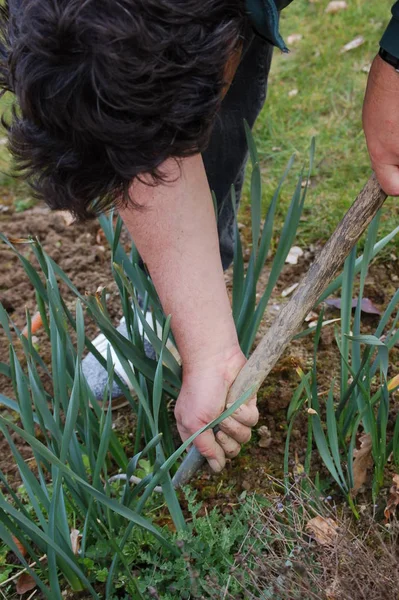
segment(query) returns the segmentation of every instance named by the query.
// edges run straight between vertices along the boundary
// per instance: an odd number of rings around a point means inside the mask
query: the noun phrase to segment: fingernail
[[[213,471],[217,473],[221,471],[222,470],[221,466],[217,460],[215,459],[209,459],[208,462],[211,469]]]

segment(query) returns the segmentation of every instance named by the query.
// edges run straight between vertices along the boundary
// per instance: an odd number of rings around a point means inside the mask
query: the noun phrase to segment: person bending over
[[[243,119],[252,127],[264,103],[273,45],[286,50],[278,29],[278,11],[291,2],[286,0],[60,0],[10,0],[1,13],[3,37],[0,71],[2,89],[14,92],[17,102],[9,126],[9,144],[17,168],[34,190],[52,209],[66,209],[82,221],[116,206],[150,272],[166,314],[172,314],[172,327],[183,364],[182,388],[174,412],[182,440],[219,415],[225,407],[227,392],[246,360],[240,348],[222,273],[232,261],[234,212],[229,197],[232,183],[239,199],[247,155]],[[375,58],[369,76],[363,114],[364,128],[372,165],[386,194],[399,195],[399,26],[399,2],[394,3],[392,19],[381,42],[382,53]],[[221,423],[218,434],[208,431],[194,441],[214,471],[221,471],[227,458],[236,456],[259,418],[255,398]],[[210,190],[215,192],[219,209],[216,223]]]

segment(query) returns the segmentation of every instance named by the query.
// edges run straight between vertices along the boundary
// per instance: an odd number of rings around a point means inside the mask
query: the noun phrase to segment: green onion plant
[[[372,478],[372,492],[375,500],[384,480],[384,471],[389,457],[393,456],[394,464],[399,465],[399,420],[396,416],[393,433],[389,435],[389,419],[393,406],[390,396],[398,387],[394,379],[388,383],[389,352],[399,339],[397,324],[399,317],[399,289],[394,295],[381,317],[373,333],[362,334],[361,319],[361,309],[366,278],[372,258],[399,232],[397,228],[380,241],[376,241],[380,216],[379,212],[369,227],[362,256],[357,258],[356,246],[347,259],[342,273],[320,298],[319,304],[331,294],[341,287],[340,329],[336,329],[335,339],[340,358],[340,368],[336,380],[332,380],[325,404],[320,401],[320,385],[317,366],[318,350],[323,319],[323,309],[314,330],[314,347],[312,367],[308,373],[300,372],[301,380],[288,409],[288,433],[286,442],[285,463],[286,481],[288,477],[290,436],[296,417],[307,408],[308,430],[305,471],[310,472],[313,441],[323,463],[332,479],[348,500],[355,514],[358,514],[353,500],[357,492],[354,468],[357,444],[361,435],[366,434],[371,444]],[[359,272],[356,309],[352,316],[352,302],[356,277]]]
[[[167,344],[174,341],[169,318],[165,315],[155,289],[133,242],[127,254],[120,242],[122,222],[110,215],[99,219],[111,248],[113,277],[117,285],[128,334],[127,339],[117,331],[107,310],[106,289],[92,295],[81,294],[69,278],[34,239],[27,240],[34,255],[35,265],[25,257],[18,240],[10,240],[0,233],[0,240],[18,257],[35,292],[44,330],[51,343],[51,364],[45,363],[32,337],[30,313],[26,313],[28,334],[24,335],[0,304],[0,323],[9,341],[9,362],[0,364],[0,372],[13,382],[13,399],[0,394],[0,405],[15,414],[17,418],[1,413],[0,426],[15,461],[28,499],[29,509],[1,472],[0,515],[0,535],[34,578],[44,597],[53,600],[62,600],[61,582],[66,580],[74,593],[85,589],[94,598],[100,598],[85,567],[85,550],[97,542],[108,543],[114,555],[105,586],[105,598],[111,598],[116,565],[124,564],[124,547],[134,527],[148,531],[170,552],[178,553],[144,513],[156,485],[161,485],[164,499],[177,531],[185,530],[185,519],[170,478],[176,463],[196,435],[175,449],[167,403],[178,396],[181,383],[181,367]],[[256,287],[272,243],[275,214],[281,188],[293,163],[291,159],[268,208],[264,228],[261,224],[262,207],[261,174],[258,156],[250,130],[246,128],[252,166],[251,189],[252,247],[247,269],[244,265],[243,250],[237,228],[234,259],[233,312],[243,350],[248,356],[268,301],[295,237],[306,194],[301,173],[288,211],[272,265],[267,289],[256,305]],[[136,417],[133,457],[128,456],[112,427],[112,381],[118,384]],[[91,351],[108,372],[108,382],[101,403],[94,397],[82,372],[82,359],[86,351]],[[85,333],[85,312],[105,336],[123,367],[127,380],[122,379],[114,370],[110,350],[106,358],[101,356]],[[151,461],[152,471],[136,487],[128,482],[144,457]],[[128,592],[132,598],[142,598],[136,579],[126,565]],[[17,434],[31,450],[33,459],[26,463],[15,444],[13,434]],[[249,391],[216,420],[196,434],[216,425],[248,398],[253,390]],[[71,310],[60,290],[60,285],[66,286],[76,299],[75,309]],[[109,482],[110,476],[118,471],[126,474],[128,480],[121,486]],[[156,352],[156,361],[147,358],[144,350],[145,334]],[[71,531],[77,528],[81,533],[79,552],[71,543]],[[154,328],[150,327],[146,319],[147,309],[152,313]],[[162,336],[158,337],[155,322],[160,325]],[[231,201],[236,204],[233,191]]]

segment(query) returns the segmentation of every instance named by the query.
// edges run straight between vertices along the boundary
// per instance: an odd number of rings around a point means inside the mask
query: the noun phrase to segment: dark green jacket
[[[278,12],[294,0],[246,0],[248,13],[255,29],[257,33],[283,51],[287,51],[287,48],[279,32],[278,21]],[[384,34],[380,44],[386,51],[398,58],[399,58],[399,0],[392,6],[392,18]]]

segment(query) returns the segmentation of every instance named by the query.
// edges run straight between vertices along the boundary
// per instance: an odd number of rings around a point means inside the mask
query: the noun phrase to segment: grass
[[[315,164],[299,237],[302,245],[326,241],[339,221],[366,181],[370,173],[369,161],[361,124],[361,112],[367,77],[363,69],[370,64],[378,49],[378,43],[390,16],[391,1],[377,3],[366,0],[348,0],[348,8],[335,14],[324,14],[329,0],[296,0],[282,12],[281,29],[285,41],[291,34],[302,34],[302,39],[289,45],[291,52],[286,56],[276,50],[269,80],[268,100],[255,128],[255,136],[261,161],[264,203],[270,198],[285,164],[293,152],[299,155],[298,165],[305,160],[311,137],[316,136]],[[390,198],[382,216],[382,234],[394,228],[398,218],[398,207]],[[359,48],[340,55],[340,49],[348,42],[360,35],[366,40]],[[289,199],[289,188],[283,195],[279,210],[285,211],[284,198]],[[298,90],[297,96],[288,96],[291,90]],[[244,207],[249,202],[245,196]]]

